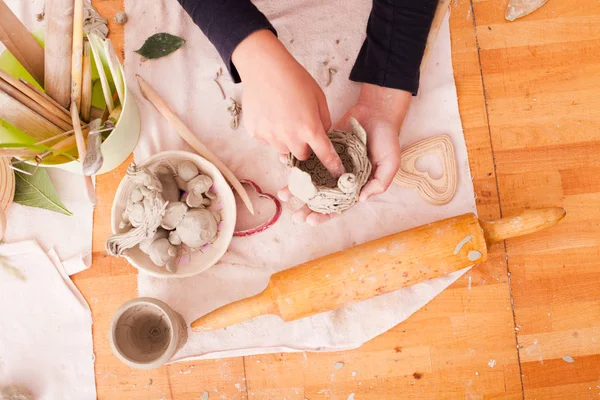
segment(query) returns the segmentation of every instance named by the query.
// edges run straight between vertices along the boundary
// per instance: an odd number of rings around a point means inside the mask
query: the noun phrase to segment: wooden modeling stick
[[[171,124],[182,138],[200,155],[205,158],[216,166],[237,192],[250,213],[254,215],[254,210],[247,192],[240,182],[233,173],[215,154],[211,152],[183,122],[182,120],[173,113],[165,102],[151,86],[140,76],[136,75],[142,93],[154,106]]]
[[[456,192],[458,183],[458,174],[456,165],[455,154],[453,146],[449,136],[445,135],[436,136],[414,143],[403,150],[401,154],[401,165],[394,178],[394,182],[400,186],[407,187],[416,188],[424,199],[433,204],[440,205],[447,204],[454,196]],[[428,172],[421,172],[416,167],[416,162],[419,157],[430,152],[436,154],[442,161],[442,176],[436,179],[431,177]]]
[[[74,131],[74,135],[77,147],[79,160],[83,163],[86,153],[86,146],[85,141],[81,127],[80,122],[79,116],[79,112],[76,105],[73,100],[71,103],[71,114],[73,121]],[[93,204],[97,204],[97,199],[93,182],[92,177],[83,175],[84,180],[89,200]]]
[[[44,50],[27,29],[10,9],[3,0],[0,0],[0,41],[5,45],[8,50],[31,75],[40,85],[44,85]]]
[[[535,210],[528,210],[513,218],[505,218],[487,223],[479,221],[475,215],[470,213],[435,222],[385,237],[308,262],[272,275],[266,289],[257,295],[226,305],[201,317],[191,324],[194,330],[205,331],[219,329],[266,314],[277,315],[287,322],[339,308],[347,304],[364,300],[427,280],[443,276],[486,260],[489,245],[506,239],[529,234],[554,225],[566,215],[563,208],[546,208]]]
[[[83,69],[82,78],[81,111],[81,115],[82,119],[86,122],[90,122],[90,117],[92,98],[92,72],[91,74],[90,44],[88,40],[85,40],[83,44]]]
[[[84,15],[83,0],[75,0],[74,4],[73,21],[72,61],[71,72],[71,103],[75,103],[77,109],[81,109],[82,80],[83,68],[83,24]]]
[[[71,76],[72,60],[74,0],[46,0],[45,9],[47,25],[47,32],[45,40],[45,82],[44,87],[49,96],[64,108],[68,107],[71,96]]]

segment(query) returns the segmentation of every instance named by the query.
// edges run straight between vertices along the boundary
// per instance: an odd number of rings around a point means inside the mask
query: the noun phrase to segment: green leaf
[[[41,208],[71,216],[72,214],[64,205],[60,199],[53,184],[52,183],[48,174],[44,168],[38,168],[36,172],[32,175],[28,175],[24,173],[15,170],[15,189],[14,202],[25,206]],[[36,167],[26,164],[21,164],[18,168],[33,173]]]
[[[185,40],[179,37],[166,33],[157,33],[148,38],[140,49],[134,51],[148,59],[154,59],[163,57],[168,55],[180,48],[185,42]]]

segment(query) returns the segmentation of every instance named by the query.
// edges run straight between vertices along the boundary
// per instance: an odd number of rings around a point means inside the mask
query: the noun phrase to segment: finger
[[[307,216],[311,214],[312,212],[313,211],[308,208],[309,207],[305,205],[293,213],[292,218],[292,220],[296,223],[302,223],[306,221]]]
[[[325,95],[321,92],[322,95],[320,101],[318,102],[319,108],[319,112],[321,119],[322,124],[325,131],[326,132],[330,131],[331,125],[331,119],[329,110]]]
[[[400,161],[397,157],[395,152],[389,156],[380,161],[378,165],[377,165],[373,174],[373,178],[363,188],[360,194],[359,200],[363,202],[367,201],[369,197],[385,192],[393,181],[393,179],[399,168]]]
[[[278,191],[277,195],[280,200],[286,202],[290,200],[293,196],[288,187],[287,186]]]
[[[282,141],[276,137],[272,137],[269,144],[281,154],[286,154],[290,152],[290,151],[286,144]]]
[[[333,177],[337,178],[345,172],[343,164],[332,143],[326,134],[324,130],[320,129],[309,144],[316,156],[330,173]]]
[[[287,164],[288,154],[280,154],[279,157],[279,161],[284,164]]]
[[[311,154],[310,147],[305,143],[289,143],[288,146],[291,152],[294,156],[296,158],[303,161],[308,159],[309,158]]]
[[[353,111],[349,110],[341,119],[338,120],[334,126],[334,130],[335,129],[343,131],[352,131],[352,127],[348,119],[352,116],[351,113]]]
[[[306,221],[309,225],[314,226],[321,224],[330,220],[340,214],[333,213],[329,214],[322,214],[313,212],[306,217]]]

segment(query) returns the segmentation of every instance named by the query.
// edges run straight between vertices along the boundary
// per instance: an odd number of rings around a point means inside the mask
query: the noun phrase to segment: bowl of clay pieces
[[[211,163],[197,154],[181,151],[167,151],[156,154],[138,165],[132,164],[118,187],[112,207],[111,220],[113,235],[106,241],[106,250],[110,255],[126,258],[131,265],[150,275],[161,278],[187,277],[203,272],[215,264],[225,253],[232,239],[236,218],[236,206],[232,190],[220,171]]]

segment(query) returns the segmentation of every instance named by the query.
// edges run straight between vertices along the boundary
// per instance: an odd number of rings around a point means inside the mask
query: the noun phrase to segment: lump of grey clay
[[[171,230],[175,229],[182,220],[188,211],[188,207],[186,204],[179,202],[172,202],[167,205],[165,213],[161,221],[161,225],[164,229]]]
[[[193,249],[199,248],[208,243],[213,241],[217,233],[217,221],[211,212],[205,209],[193,209],[188,212],[183,219],[177,226],[176,231],[184,244]]]
[[[158,179],[161,183],[162,187],[162,196],[165,201],[174,202],[179,201],[179,189],[177,183],[173,174],[169,168],[165,166],[159,166],[156,170],[155,174]]]
[[[147,254],[152,243],[157,240],[162,238],[166,238],[170,235],[168,231],[164,229],[158,228],[156,232],[152,237],[142,240],[139,245],[140,250]]]
[[[291,169],[288,185],[290,192],[296,197],[306,203],[311,210],[322,214],[340,213],[347,210],[357,203],[361,190],[368,180],[371,173],[372,167],[367,155],[367,135],[365,131],[355,118],[349,118],[352,125],[352,132],[333,130],[328,135],[341,159],[345,169],[346,173],[336,180],[323,165],[313,153],[307,161],[297,160],[291,153],[288,157],[288,165]]]

